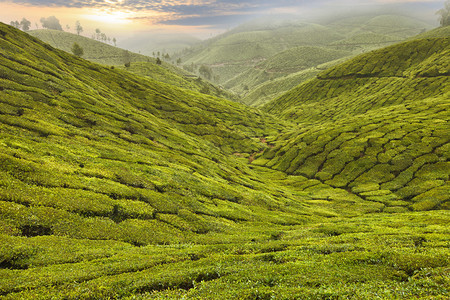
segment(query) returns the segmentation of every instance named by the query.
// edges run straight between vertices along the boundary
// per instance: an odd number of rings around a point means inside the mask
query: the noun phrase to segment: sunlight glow
[[[131,18],[135,17],[135,13],[131,12],[117,11],[111,11],[97,10],[92,13],[84,16],[87,19],[98,22],[103,23],[121,25],[128,24],[132,22]]]

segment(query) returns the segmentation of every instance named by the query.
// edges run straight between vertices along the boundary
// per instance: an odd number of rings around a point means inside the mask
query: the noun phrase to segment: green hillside
[[[155,58],[131,52],[125,55],[125,50],[88,38],[63,31],[43,29],[41,30],[34,30],[27,33],[49,44],[54,47],[70,53],[73,44],[77,43],[83,48],[84,52],[83,58],[90,61],[106,65],[112,65],[140,75],[144,76],[166,83],[210,95],[222,97],[239,101],[238,97],[215,86],[209,82],[201,79],[188,72],[177,67],[169,63],[162,61],[161,65],[157,65]],[[124,68],[124,61],[129,59],[130,63],[130,67]]]
[[[380,109],[393,110],[393,128],[389,129],[393,137],[377,135],[376,126],[387,125],[390,114],[374,109],[366,113],[372,118],[325,122],[297,127],[278,112],[273,116],[259,110],[121,70],[96,64],[56,49],[12,27],[0,23],[0,220],[0,299],[308,299],[445,298],[449,292],[449,216],[445,190],[448,185],[448,139],[441,123],[448,122],[448,97],[424,88],[423,100],[405,102],[403,111],[387,105]],[[317,154],[345,147],[347,156],[358,159],[365,142],[375,145],[363,149],[367,156],[377,151],[383,137],[392,141],[385,154],[395,156],[392,160],[402,179],[412,175],[417,184],[401,181],[395,182],[406,189],[399,193],[395,188],[365,180],[363,185],[340,185],[334,181],[351,180],[346,170],[331,183],[318,172],[310,176],[307,171],[291,172],[271,163],[293,157],[287,143],[302,140],[297,150],[309,153],[305,165]],[[423,53],[407,71],[421,73],[432,63],[447,63],[438,46],[446,46],[437,39],[433,47],[424,41],[418,51]],[[379,178],[386,163],[380,162],[375,172],[359,159],[351,168],[361,175]],[[423,79],[438,79],[443,76],[435,73]],[[348,158],[335,159],[336,168]],[[324,74],[339,72],[337,67]]]
[[[420,32],[431,28],[429,24],[419,20],[410,17],[398,15],[382,15],[374,16],[364,15],[362,16],[342,18],[328,23],[326,25],[331,26],[339,33],[352,36],[353,35],[368,32],[376,34],[383,34],[403,39],[415,35]]]
[[[154,56],[157,52],[173,54],[181,51],[186,48],[191,47],[201,42],[201,40],[191,36],[183,34],[166,33],[162,34],[149,33],[147,34],[138,34],[138,35],[129,37],[124,40],[119,42],[119,46],[123,46],[128,49],[132,50],[134,52],[141,53],[150,56]]]
[[[27,32],[31,35],[51,45],[51,46],[62,50],[71,53],[71,49],[74,43],[78,43],[83,48],[84,52],[83,58],[93,62],[108,65],[122,65],[129,59],[124,57],[125,50],[93,39],[63,31],[47,29],[39,29]],[[128,52],[130,62],[143,61],[155,61],[154,59],[137,53]]]
[[[311,68],[264,82],[256,86],[250,91],[244,94],[243,98],[240,101],[250,106],[258,107],[262,106],[279,97],[297,86],[301,83],[313,78],[323,70],[345,61],[350,58],[344,56],[343,58],[321,64]]]
[[[257,86],[274,80],[278,78],[283,77],[300,72],[343,57],[350,56],[352,52],[334,50],[320,47],[313,47],[303,46],[301,47],[295,47],[281,52],[258,64],[251,69],[241,74],[226,82],[224,86],[240,94],[244,93],[249,90],[253,91]],[[307,70],[310,72],[303,72],[305,80],[313,77],[311,70]],[[283,89],[284,93],[300,83],[300,80],[293,86]],[[271,89],[265,89],[265,93],[270,93]],[[250,104],[248,101],[244,103]],[[310,76],[305,76],[307,74]]]
[[[319,74],[317,78],[301,85],[264,107],[267,111],[297,122],[300,127],[279,137],[274,148],[266,151],[255,162],[287,173],[317,180],[322,184],[344,189],[367,200],[382,203],[388,211],[397,211],[448,208],[450,197],[448,181],[450,166],[448,160],[450,153],[448,148],[450,136],[448,132],[450,88],[450,65],[449,61],[450,38],[434,38],[407,42],[362,55]]]
[[[356,55],[393,44],[431,28],[429,24],[412,18],[395,15],[366,16],[345,18],[322,24],[304,23],[294,20],[257,20],[240,26],[228,32],[189,49],[181,55],[183,63],[196,71],[195,66],[207,65],[212,69],[214,81],[242,97],[242,102],[249,105],[261,105],[289,90],[302,82],[314,77],[319,71],[319,65],[344,57],[348,59]],[[301,81],[294,82],[294,78]],[[283,76],[286,82],[282,81]]]
[[[251,68],[260,62],[283,51],[294,47],[314,45],[319,46],[341,39],[343,37],[337,34],[331,29],[321,25],[296,22],[273,28],[254,28],[250,31],[241,31],[237,29],[218,37],[216,37],[197,46],[191,48],[182,54],[182,60],[185,65],[193,64],[198,65],[207,65],[211,67],[215,75],[219,76],[217,82],[223,84],[237,75]]]
[[[319,74],[317,78],[297,87],[266,106],[266,110],[272,113],[280,114],[298,122],[308,123],[339,120],[346,117],[364,113],[370,110],[387,106],[401,104],[410,101],[427,98],[442,96],[448,91],[449,60],[448,59],[450,38],[419,39],[381,49],[355,58]]]

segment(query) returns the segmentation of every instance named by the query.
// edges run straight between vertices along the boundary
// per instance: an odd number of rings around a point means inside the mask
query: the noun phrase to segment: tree
[[[161,59],[158,57],[157,56],[156,63],[157,65],[161,65],[162,63]]]
[[[31,24],[31,22],[25,18],[24,17],[20,23],[20,27],[21,27],[23,31],[27,31],[30,30]]]
[[[80,21],[76,21],[75,26],[76,31],[78,35],[83,32],[83,28],[80,23]]]
[[[43,28],[58,30],[63,31],[62,27],[58,19],[55,16],[51,16],[47,18],[42,17],[40,20],[41,23]]]
[[[96,30],[95,28],[96,38],[98,40],[100,40],[101,35],[101,31],[98,27]]]
[[[72,46],[71,50],[73,54],[79,57],[80,57],[84,54],[84,50],[83,49],[78,43],[74,43]]]
[[[444,7],[435,13],[439,15],[439,18],[440,24],[443,28],[445,26],[449,26],[450,24],[450,0],[447,0],[444,5]]]
[[[203,76],[208,79],[211,79],[212,75],[212,71],[210,67],[203,65],[199,68],[199,73]]]
[[[16,28],[19,28],[20,27],[20,23],[17,21],[12,21],[11,20],[10,25]]]
[[[123,50],[122,59],[123,59],[123,63],[124,63],[126,67],[127,65],[130,66],[131,60],[131,56],[129,51],[127,50]]]
[[[114,44],[114,46],[116,46],[116,42],[117,42],[116,38],[113,38],[112,40]]]
[[[170,58],[170,56],[167,52],[166,55],[163,57],[167,60],[171,59]]]
[[[181,58],[178,58],[176,62],[178,63],[176,64],[181,64],[182,60]]]

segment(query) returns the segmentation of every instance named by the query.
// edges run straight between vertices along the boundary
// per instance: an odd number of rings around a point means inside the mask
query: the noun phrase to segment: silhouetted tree
[[[10,24],[12,26],[18,28],[20,27],[20,23],[17,21],[11,21]]]
[[[122,59],[123,59],[123,63],[124,63],[126,67],[129,67],[131,62],[131,56],[129,51],[127,50],[123,50]]]
[[[80,23],[80,21],[76,21],[75,28],[78,35],[83,32],[83,28]]]
[[[440,9],[436,14],[440,15],[439,16],[440,25],[444,27],[445,26],[449,26],[450,24],[450,0],[447,0],[444,5],[444,8]]]
[[[79,57],[80,57],[84,54],[84,50],[83,49],[78,43],[74,43],[72,46],[71,50],[73,54]]]
[[[63,31],[62,27],[58,19],[55,16],[51,16],[47,18],[42,17],[40,20],[41,23],[43,28],[58,30]]]
[[[212,71],[210,67],[203,65],[199,68],[199,72],[200,74],[208,79],[211,79],[212,75]]]
[[[101,31],[98,27],[96,30],[95,28],[96,38],[98,40],[100,40],[101,35]]]
[[[27,31],[30,30],[31,24],[31,22],[25,18],[24,17],[20,23],[20,27],[21,27],[23,31]]]
[[[161,65],[162,63],[161,59],[158,57],[157,56],[156,63],[157,65]]]
[[[117,42],[116,38],[113,38],[112,40],[114,44],[114,46],[116,46],[116,42]]]

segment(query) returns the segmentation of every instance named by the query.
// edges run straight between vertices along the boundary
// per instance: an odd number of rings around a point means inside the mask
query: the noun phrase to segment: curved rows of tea
[[[183,298],[213,299],[304,298],[406,298],[434,297],[444,299],[449,293],[449,219],[444,189],[448,179],[448,151],[439,119],[446,119],[447,103],[438,96],[405,104],[391,118],[381,121],[382,110],[373,110],[365,113],[371,119],[361,123],[352,120],[309,125],[300,129],[289,123],[242,105],[173,86],[116,69],[93,64],[53,48],[9,26],[0,24],[0,223],[0,299],[122,299]],[[336,159],[313,174],[315,161],[321,159],[319,151],[340,156],[339,147],[345,147],[352,159],[365,167],[360,154],[396,167],[397,173],[413,157],[415,163],[397,176],[411,177],[416,181],[395,181],[402,188],[390,190],[380,170],[364,169],[363,174],[379,181],[355,185],[351,172],[335,172]],[[288,154],[288,142],[303,156],[306,144],[310,154],[295,172],[284,168],[282,162]],[[441,210],[397,213],[406,208],[425,210],[433,207]],[[388,198],[395,193],[404,200]],[[398,124],[406,135],[399,135]],[[396,106],[384,107],[385,113]]]
[[[253,163],[263,165],[295,175],[300,175],[317,181],[316,185],[305,190],[318,190],[326,200],[329,196],[317,187],[324,184],[336,188],[340,188],[367,200],[383,203],[385,211],[404,211],[408,208],[418,210],[449,208],[450,188],[448,184],[450,148],[450,135],[448,129],[450,103],[444,98],[432,98],[425,100],[373,110],[359,116],[346,118],[336,122],[327,122],[294,130],[275,141],[276,146],[265,152]]]

